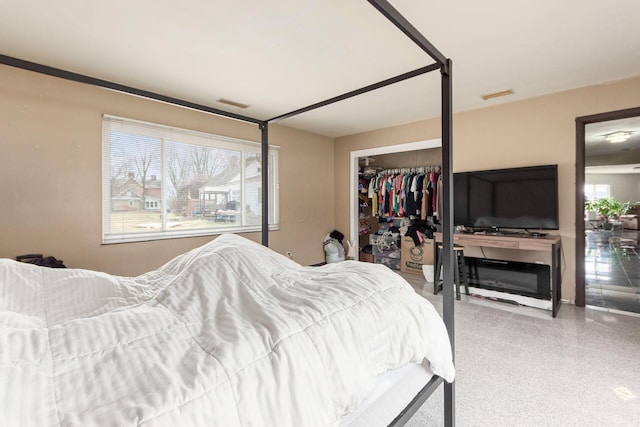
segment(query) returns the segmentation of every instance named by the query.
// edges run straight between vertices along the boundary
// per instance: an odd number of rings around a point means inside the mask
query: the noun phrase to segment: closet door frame
[[[357,191],[359,179],[358,173],[359,167],[358,158],[363,157],[397,153],[435,148],[441,148],[442,142],[440,138],[434,139],[373,148],[353,151],[350,152],[350,208],[349,212],[350,218],[350,228],[349,239],[353,242],[357,242],[359,226],[359,201]]]

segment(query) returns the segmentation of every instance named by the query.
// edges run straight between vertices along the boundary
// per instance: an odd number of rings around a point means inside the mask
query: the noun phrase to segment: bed
[[[433,71],[439,71],[441,75],[441,123],[443,194],[442,205],[443,265],[443,318],[449,341],[449,349],[452,361],[455,357],[453,280],[455,260],[453,250],[453,212],[451,204],[452,182],[452,61],[439,51],[386,0],[368,0],[369,4],[377,10],[414,43],[432,60],[432,64],[387,79],[284,114],[265,120],[234,113],[176,98],[80,74],[0,54],[0,63],[11,66],[60,78],[152,99],[219,116],[255,124],[259,128],[262,145],[262,158],[268,158],[269,150],[269,124],[288,118],[384,87]],[[50,403],[66,397],[67,393],[76,393],[75,387],[63,381],[60,385],[66,385],[62,390],[51,388],[45,389],[44,383],[47,377],[42,370],[53,365],[53,359],[47,359],[47,351],[53,350],[50,346],[56,337],[45,326],[54,324],[49,316],[43,324],[42,316],[47,294],[56,287],[47,286],[46,294],[33,294],[42,303],[42,307],[29,307],[31,311],[22,315],[19,325],[3,330],[1,339],[2,349],[0,355],[0,366],[5,370],[13,364],[26,371],[22,374],[34,388],[29,390],[22,388],[23,395],[10,394],[12,405],[5,409],[16,416],[24,412],[18,412],[18,408],[23,411],[34,407],[34,401],[49,409],[41,409],[50,412],[45,414],[36,410],[28,415],[31,417],[42,417],[47,420],[58,419],[61,409],[56,405],[44,405],[44,401]],[[76,307],[80,301],[67,301],[67,309],[62,309],[58,315],[65,321],[70,321],[76,316],[97,322],[96,327],[100,326],[99,320],[109,317],[106,313],[119,313],[123,311],[130,314],[148,308],[153,296],[150,290],[137,289],[141,285],[134,279],[121,278],[128,286],[120,285],[122,289],[134,289],[139,291],[138,297],[141,301],[130,300],[131,295],[102,295],[108,302],[99,302],[100,298],[90,300],[95,304],[95,312],[83,309],[75,313],[71,307]],[[389,424],[401,425],[414,414],[434,390],[438,388],[444,379],[453,380],[453,372],[446,369],[440,372],[439,368],[431,372],[422,372],[418,375],[399,373],[400,377],[410,377],[421,378],[419,385],[412,388],[412,392],[418,390],[407,402],[404,398],[402,403],[396,403],[396,407],[402,408]],[[149,413],[154,412],[150,409],[160,399],[169,399],[177,406],[177,396],[159,396],[151,384],[164,384],[162,379],[177,376],[181,379],[193,374],[193,382],[187,385],[205,393],[204,385],[194,379],[201,377],[190,371],[191,363],[185,363],[176,371],[148,372],[153,381],[143,390],[149,402],[129,416],[134,417],[134,423],[160,424],[160,418],[145,418]],[[365,417],[370,414],[375,414],[380,405],[378,399],[369,400],[370,407],[366,405],[366,401],[362,395],[369,389],[375,394],[379,384],[373,385],[373,377],[384,370],[389,371],[382,380],[379,376],[378,381],[385,383],[387,374],[394,375],[400,372],[392,369],[395,365],[389,362],[384,368],[370,370],[362,384],[357,384],[355,397],[351,397],[339,404],[339,415],[346,413],[354,425],[368,425],[366,421],[361,421],[365,424],[355,424],[357,418],[366,419],[354,414],[359,413]],[[182,415],[196,417],[190,420],[195,422],[211,423],[210,419],[201,414],[219,413],[226,414],[223,410],[209,406],[201,399],[194,399],[192,408],[188,405],[180,406],[181,410],[176,409],[161,416],[163,421],[178,420],[183,421]],[[136,369],[133,358],[130,363],[121,362],[123,366],[117,365],[100,366],[102,376],[117,383],[119,387],[110,391],[115,403],[118,396],[131,386],[126,375],[129,369]],[[262,169],[262,245],[269,247],[269,188],[268,181],[269,173],[268,164],[264,163]],[[86,340],[75,343],[70,343],[61,350],[67,351],[59,354],[50,353],[50,357],[60,357],[64,360],[71,360],[76,356],[94,351],[97,347],[90,344],[97,344],[101,336],[95,335],[96,343],[91,340],[93,333],[83,332]],[[444,381],[444,425],[452,427],[455,423],[455,382]],[[172,317],[165,313],[165,317],[157,319],[157,324],[152,321],[149,325],[149,336],[157,336],[153,327],[162,325],[162,321],[171,321],[175,331],[182,331],[183,335],[176,335],[175,340],[185,342],[189,340],[188,327],[179,323],[178,319],[192,319],[188,317]],[[197,357],[196,353],[203,357],[203,348],[195,345],[193,353],[185,353],[180,356],[173,353],[173,341],[164,344],[162,348],[167,350],[167,354],[175,358],[174,362],[188,361],[190,357]],[[186,312],[191,309],[200,295],[193,295],[194,300],[181,301],[182,305],[174,307],[175,312],[196,316],[197,310]],[[284,410],[296,412],[298,408],[292,408],[293,402],[284,397],[273,395],[273,402],[277,402],[278,411]],[[120,404],[127,402],[121,402],[114,406],[101,406],[101,410],[110,417],[125,416]],[[89,403],[97,396],[100,387],[84,390],[79,397]],[[320,420],[313,411],[305,412],[303,425],[313,425]],[[142,276],[149,280],[154,279],[161,280],[168,271],[159,270]],[[27,350],[31,339],[38,340],[36,347],[29,347],[30,352],[22,362],[13,359]],[[378,270],[372,275],[376,278],[384,277],[389,279],[389,283],[396,283],[397,277],[392,280],[387,271]],[[33,334],[26,337],[17,338],[16,334],[22,327],[33,328]],[[110,283],[117,279],[107,276],[91,276],[98,282]],[[24,273],[25,277],[37,275],[39,270],[33,270],[34,267],[20,266],[20,270],[31,269],[29,273]],[[71,298],[86,299],[90,295],[58,295],[60,299]],[[14,389],[19,390],[22,379],[19,384],[10,384],[2,390],[2,394]],[[324,267],[313,272],[304,271],[312,275],[331,271],[334,267]],[[423,356],[413,354],[408,358],[420,365]],[[425,329],[425,325],[418,322],[414,324],[414,332]],[[64,280],[79,280],[81,275],[93,273],[75,271],[80,277],[70,277]],[[122,307],[134,302],[135,310],[122,310]],[[259,384],[254,382],[254,388],[269,387],[269,383]],[[189,259],[192,254],[183,256],[181,261],[173,261],[179,264]],[[11,350],[6,350],[4,344],[9,344],[8,340],[17,340],[11,344]],[[397,284],[398,288],[403,288],[405,293],[410,294],[405,284]],[[289,362],[293,367],[301,358],[292,358]],[[237,319],[240,325],[246,326],[248,320]],[[291,280],[307,280],[301,276],[290,277]],[[304,375],[311,375],[312,369],[303,369]],[[335,392],[336,396],[342,395],[344,390],[338,388]],[[23,308],[14,306],[11,310],[19,313]],[[263,265],[262,260],[253,259],[255,265]],[[306,387],[298,386],[303,394],[308,393]],[[259,421],[256,425],[269,425],[268,421]],[[26,292],[35,291],[36,286],[32,289],[28,287],[22,290]],[[212,375],[212,371],[204,371],[197,374]],[[110,287],[95,289],[98,294]],[[350,263],[348,268],[357,269],[362,267],[354,267],[355,263]],[[104,330],[104,338],[110,337],[109,331]],[[395,393],[393,385],[388,385],[387,389]],[[6,395],[0,395],[0,401],[5,402]],[[86,412],[78,412],[77,417],[83,417]],[[364,410],[362,405],[357,405],[361,400],[365,401]],[[342,346],[326,348],[334,351]],[[64,423],[70,425],[80,423],[75,421]],[[1,268],[6,272],[8,268],[4,263]],[[257,404],[252,397],[249,405]],[[207,342],[207,345],[215,346],[215,342]],[[141,315],[140,320],[146,322],[145,316]],[[145,347],[138,349],[143,355]],[[64,271],[50,274],[65,274]],[[83,323],[71,322],[74,326]],[[126,329],[123,323],[122,327],[129,331],[131,324]],[[433,360],[428,367],[433,369]],[[43,335],[43,330],[47,330],[47,336]],[[337,276],[344,273],[336,271]],[[185,425],[185,421],[177,424]],[[242,270],[236,270],[242,275]],[[209,350],[215,347],[205,347]],[[54,373],[50,371],[49,378]],[[38,386],[37,381],[43,382]],[[381,393],[382,396],[390,393]],[[195,407],[200,404],[204,407]],[[284,425],[279,422],[275,425]],[[0,295],[5,296],[1,290]],[[376,283],[375,279],[370,283]],[[7,305],[7,301],[1,300]],[[404,359],[402,363],[409,361]],[[396,384],[395,379],[391,383]],[[429,325],[426,329],[431,330]],[[141,343],[145,341],[134,341]]]
[[[158,269],[136,277],[122,277],[81,269],[50,269],[5,259],[0,262],[0,417],[0,426],[82,425],[351,426],[370,425],[371,411],[365,419],[361,407],[383,409],[378,398],[398,384],[396,378],[413,379],[413,389],[420,388],[433,374],[452,382],[455,372],[446,328],[432,304],[416,294],[405,280],[384,266],[352,261],[307,268],[259,244],[228,233],[203,246],[179,256]]]

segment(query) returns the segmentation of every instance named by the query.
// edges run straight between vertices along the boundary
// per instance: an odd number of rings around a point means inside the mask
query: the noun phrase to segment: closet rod
[[[429,166],[408,167],[394,168],[389,168],[378,171],[376,175],[396,174],[419,173],[424,173],[436,171],[436,172],[440,173],[441,169],[441,165],[433,165]]]

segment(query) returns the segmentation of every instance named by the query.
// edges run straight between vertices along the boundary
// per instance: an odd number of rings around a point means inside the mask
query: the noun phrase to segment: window
[[[103,243],[113,243],[208,235],[226,232],[260,231],[262,206],[261,145],[257,143],[210,134],[110,116],[103,116]],[[270,146],[269,165],[269,184],[270,198],[269,221],[270,229],[276,229],[278,222],[278,147]]]
[[[585,196],[585,200],[593,200],[603,198],[610,198],[610,184],[585,184],[584,188]]]

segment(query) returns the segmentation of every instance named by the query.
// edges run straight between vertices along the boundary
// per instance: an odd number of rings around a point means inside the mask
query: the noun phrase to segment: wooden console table
[[[551,257],[550,272],[550,297],[552,305],[552,316],[556,317],[561,301],[561,283],[562,279],[561,270],[561,238],[557,235],[547,235],[540,237],[536,237],[523,234],[510,234],[488,233],[482,234],[454,233],[454,243],[463,246],[485,247],[518,250],[540,251],[550,253]],[[442,233],[434,233],[436,242],[442,242]]]

